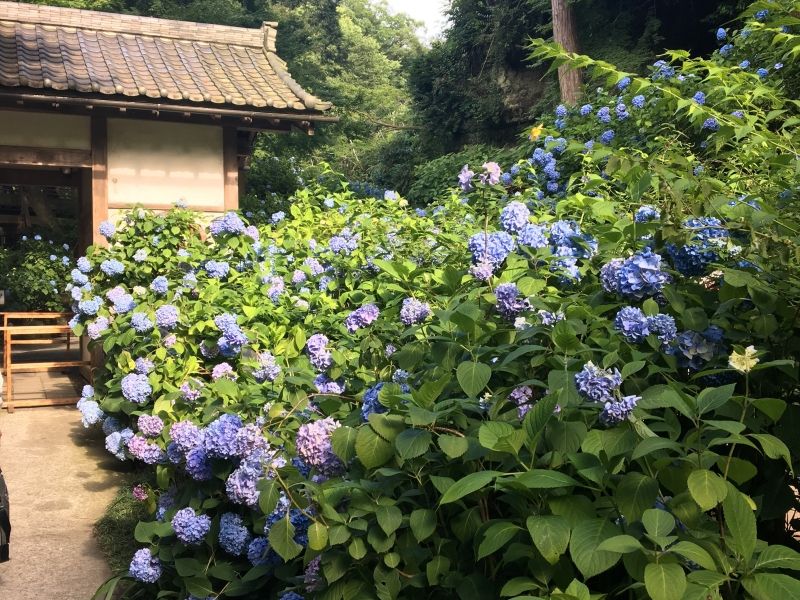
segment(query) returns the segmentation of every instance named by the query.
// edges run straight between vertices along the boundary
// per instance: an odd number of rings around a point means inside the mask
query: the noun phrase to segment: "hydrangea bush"
[[[448,598],[585,599],[597,597],[676,599],[800,597],[800,559],[786,513],[796,507],[798,318],[796,109],[779,86],[713,59],[672,58],[643,78],[539,44],[536,55],[571,62],[611,81],[614,92],[599,90],[590,107],[563,107],[530,133],[519,163],[468,165],[452,175],[453,189],[423,211],[410,210],[401,197],[359,198],[346,185],[310,184],[291,197],[285,212],[252,224],[229,212],[202,229],[184,208],[159,215],[136,209],[110,234],[108,247],[91,248],[69,288],[76,297],[74,327],[104,350],[105,364],[79,404],[86,426],[103,427],[107,449],[119,459],[153,465],[156,486],[135,488],[153,516],[135,529],[140,546],[127,572],[109,581],[103,593],[128,580],[131,594],[149,598]],[[791,28],[777,39],[791,62],[795,3],[770,3],[770,18]]]

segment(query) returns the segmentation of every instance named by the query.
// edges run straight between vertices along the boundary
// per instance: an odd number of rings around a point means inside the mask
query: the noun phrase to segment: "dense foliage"
[[[0,288],[7,292],[4,310],[41,311],[50,311],[59,312],[67,310],[70,303],[69,296],[63,292],[63,282],[74,265],[73,253],[69,245],[56,242],[37,233],[23,236],[18,245],[12,248],[0,248]]]
[[[395,193],[361,199],[330,172],[295,193],[285,209],[252,226],[230,212],[204,228],[183,208],[159,215],[135,209],[117,227],[102,225],[110,245],[91,249],[72,274],[77,328],[105,350],[105,363],[79,404],[86,425],[102,425],[111,454],[153,466],[157,483],[133,490],[153,515],[135,530],[140,546],[127,573],[110,581],[104,592],[132,580],[129,596],[144,598],[495,598],[584,600],[594,596],[671,599],[800,597],[800,557],[786,513],[796,507],[794,467],[798,456],[798,270],[797,102],[784,91],[798,61],[798,2],[756,2],[746,30],[719,32],[720,43],[750,48],[749,67],[717,53],[707,61],[676,52],[639,78],[587,57],[568,57],[539,41],[532,50],[537,60],[569,61],[608,81],[584,107],[562,108],[530,132],[522,161],[465,165],[449,179],[459,183],[425,208],[412,209]]]

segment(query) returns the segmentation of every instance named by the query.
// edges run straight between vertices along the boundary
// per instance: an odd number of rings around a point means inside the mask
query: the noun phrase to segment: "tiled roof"
[[[291,77],[275,49],[276,23],[265,22],[260,29],[241,28],[0,1],[0,87],[44,89],[127,97],[132,100],[165,99],[185,104],[204,103],[261,109],[312,112],[326,111],[330,106],[302,89]]]

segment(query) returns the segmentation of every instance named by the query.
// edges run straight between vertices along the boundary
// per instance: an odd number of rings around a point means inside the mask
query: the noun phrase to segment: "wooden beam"
[[[58,148],[35,148],[19,146],[0,145],[0,164],[57,167],[91,167],[91,153],[86,150],[82,150]]]
[[[80,182],[80,171],[74,171],[68,174],[63,174],[61,171],[23,168],[13,169],[8,169],[0,168],[0,185],[29,185],[63,187],[77,187]]]
[[[142,208],[146,210],[161,211],[168,211],[175,208],[175,204],[152,203],[153,204],[133,204],[126,202],[111,202],[107,205],[109,209],[118,209],[127,210],[135,208]],[[216,213],[221,213],[227,210],[226,206],[216,205],[195,205],[189,204],[189,208],[194,211]]]
[[[99,232],[99,224],[108,218],[108,156],[107,121],[105,117],[91,116],[91,151],[92,159],[91,212],[92,244],[103,245],[107,242]]]
[[[237,141],[237,130],[232,127],[223,127],[223,159],[224,181],[224,210],[234,210],[238,209],[239,203],[239,180],[238,182],[239,171]]]

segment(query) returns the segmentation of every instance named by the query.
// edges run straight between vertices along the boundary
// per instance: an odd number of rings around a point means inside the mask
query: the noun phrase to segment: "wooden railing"
[[[54,398],[30,398],[22,400],[14,400],[14,374],[24,372],[35,372],[55,370],[63,370],[71,368],[84,368],[89,371],[92,362],[88,360],[77,360],[26,362],[14,364],[13,357],[13,348],[15,344],[28,343],[42,340],[42,336],[63,335],[71,336],[71,327],[66,324],[44,325],[7,325],[9,319],[44,319],[63,318],[65,313],[3,313],[3,325],[0,329],[3,335],[4,346],[3,361],[6,388],[4,407],[10,412],[19,407],[49,406],[75,404],[79,396],[73,396]],[[23,340],[13,338],[18,335],[28,336]]]

